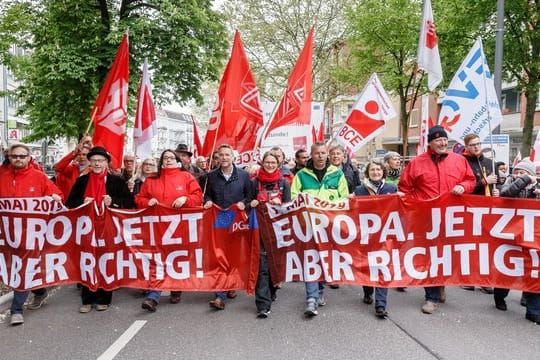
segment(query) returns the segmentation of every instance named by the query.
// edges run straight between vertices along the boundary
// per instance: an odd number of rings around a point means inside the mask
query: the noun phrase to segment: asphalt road
[[[519,305],[520,292],[512,291],[508,299],[508,311],[503,312],[494,308],[492,297],[477,291],[471,292],[456,288],[447,288],[447,301],[432,315],[421,314],[420,309],[423,302],[423,289],[409,289],[404,293],[389,291],[388,319],[382,320],[375,318],[373,305],[364,305],[361,300],[361,288],[348,286],[326,290],[327,306],[319,308],[319,316],[312,319],[303,318],[304,298],[303,284],[287,284],[279,293],[269,319],[256,319],[254,299],[242,293],[235,299],[228,301],[225,311],[214,312],[206,303],[213,296],[209,293],[184,293],[180,304],[174,305],[168,303],[168,297],[164,297],[156,313],[145,312],[140,306],[143,298],[140,292],[130,289],[117,290],[113,297],[113,305],[108,311],[79,314],[80,296],[75,286],[64,286],[53,291],[46,305],[37,311],[25,310],[25,325],[9,327],[9,313],[5,309],[0,317],[0,359],[273,359],[360,359],[364,358],[385,359],[540,359],[540,327],[524,319],[525,309]]]

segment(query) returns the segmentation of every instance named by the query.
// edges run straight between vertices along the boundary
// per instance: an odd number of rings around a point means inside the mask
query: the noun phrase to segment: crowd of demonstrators
[[[262,166],[253,180],[254,199],[251,202],[251,207],[254,208],[267,202],[271,204],[278,205],[291,201],[290,185],[281,174],[278,168],[279,160],[272,152],[266,152],[262,158]],[[277,287],[271,278],[266,252],[262,237],[266,235],[261,233],[259,264],[258,275],[255,292],[255,300],[258,318],[266,318],[270,314],[272,302],[276,299],[276,295]]]
[[[240,210],[247,210],[253,197],[253,192],[249,173],[237,167],[234,163],[234,150],[230,145],[224,144],[218,147],[219,163],[219,167],[213,170],[206,175],[207,181],[204,192],[204,203],[203,207],[207,209],[211,208],[214,204],[225,210],[235,203]],[[224,310],[226,298],[234,298],[237,296],[235,291],[219,291],[214,294],[215,298],[209,302],[210,307],[217,310]]]
[[[498,181],[498,176],[493,171],[495,166],[493,160],[484,156],[482,149],[482,144],[479,136],[475,134],[469,134],[464,137],[465,150],[463,154],[467,160],[474,174],[476,183],[472,194],[487,196],[499,196],[499,191],[495,185]],[[487,294],[493,294],[493,289],[489,287],[480,287],[481,291]],[[462,286],[463,289],[471,291],[475,291],[475,286]]]
[[[220,145],[208,160],[200,155],[192,165],[192,154],[185,144],[179,144],[176,149],[163,151],[156,166],[156,160],[148,157],[137,170],[135,157],[126,154],[123,168],[115,171],[123,177],[115,176],[110,164],[111,157],[105,148],[92,146],[90,138],[83,138],[74,151],[55,165],[58,188],[53,184],[32,160],[28,148],[23,145],[12,146],[6,153],[6,160],[0,169],[0,183],[19,185],[0,187],[0,196],[54,196],[58,202],[65,193],[67,207],[72,208],[94,200],[98,206],[118,208],[146,208],[158,204],[178,208],[202,206],[206,209],[216,205],[223,209],[235,204],[244,211],[265,203],[284,204],[300,193],[307,193],[331,202],[354,196],[371,196],[397,193],[420,200],[428,200],[448,192],[455,194],[497,195],[498,191],[505,197],[538,198],[534,165],[526,159],[519,163],[503,186],[507,165],[497,163],[493,174],[494,162],[483,155],[479,137],[475,135],[466,136],[463,157],[448,150],[447,134],[442,126],[435,126],[428,130],[428,152],[416,157],[404,168],[400,154],[390,151],[382,159],[370,159],[366,164],[362,175],[358,172],[359,164],[354,165],[342,146],[334,145],[329,148],[323,143],[314,143],[308,152],[302,148],[295,153],[295,164],[286,165],[283,149],[276,147],[264,154],[258,165],[249,167],[250,173],[239,168],[234,163],[234,149],[226,144]],[[277,287],[270,275],[268,261],[263,243],[265,234],[261,234],[260,264],[255,293],[256,316],[263,319],[269,316],[276,295]],[[305,317],[317,316],[320,307],[326,304],[324,293],[325,282],[305,282]],[[94,306],[97,311],[107,310],[112,301],[112,292],[99,289],[94,292],[83,286],[81,313],[90,312]],[[388,289],[364,286],[363,302],[367,304],[375,303],[375,316],[386,318]],[[438,303],[445,301],[444,287],[426,287],[422,313],[433,314]],[[540,325],[540,294],[523,292],[522,304],[527,306],[526,318]],[[15,292],[12,307],[11,325],[23,323],[22,309],[29,292]],[[141,307],[150,312],[156,312],[162,292],[147,289]],[[236,291],[216,291],[209,305],[215,310],[224,310],[226,299],[236,297]],[[508,289],[494,289],[495,308],[505,311]],[[35,290],[29,309],[39,309],[47,297],[47,289]],[[172,291],[169,300],[173,305],[181,301],[181,291]],[[480,288],[487,293],[492,291],[488,288]]]
[[[87,157],[90,162],[90,172],[77,178],[71,190],[66,202],[67,208],[75,208],[85,203],[95,201],[98,207],[102,205],[115,208],[124,209],[129,209],[134,207],[133,197],[124,179],[118,176],[108,172],[108,164],[111,160],[111,156],[105,148],[98,146],[91,149],[87,155]],[[107,291],[101,288],[94,291],[83,285],[81,293],[82,305],[79,310],[80,313],[87,313],[91,311],[94,304],[97,311],[104,311],[108,309],[112,300],[112,291]],[[107,242],[113,241],[113,239],[103,239]]]
[[[20,144],[10,146],[8,158],[10,163],[5,170],[0,172],[0,197],[33,197],[50,196],[56,201],[63,202],[63,194],[53,182],[47,177],[45,173],[30,165],[31,159],[30,150],[26,145]],[[23,310],[23,306],[30,292],[28,291],[14,291],[14,294],[11,306],[11,314],[10,325],[16,325],[24,323]],[[33,290],[34,296],[33,300],[28,306],[29,309],[39,309],[47,297],[47,288]]]
[[[297,150],[295,153],[295,164],[291,171],[294,175],[303,168],[305,167],[310,157],[308,152],[307,151],[307,150],[302,148],[302,149]]]
[[[166,150],[161,153],[158,165],[157,173],[146,178],[135,200],[137,207],[142,208],[151,207],[157,204],[162,204],[176,208],[201,206],[202,202],[202,192],[196,179],[186,170],[178,168],[177,163],[177,156],[173,150]],[[146,297],[142,304],[142,308],[151,312],[155,312],[157,308],[161,295],[161,291],[155,290],[147,290]],[[175,304],[179,303],[181,299],[181,291],[171,291],[170,303]]]
[[[349,194],[347,181],[342,171],[331,164],[328,158],[328,151],[325,143],[321,142],[315,142],[311,147],[311,158],[303,169],[298,172],[294,177],[291,188],[291,196],[294,197],[301,193],[309,193],[321,199],[334,202],[346,198]],[[318,315],[318,307],[326,304],[324,296],[324,282],[305,282],[306,302],[306,307],[304,314],[309,317]]]
[[[72,187],[78,177],[89,172],[89,162],[87,158],[88,153],[92,147],[92,141],[90,137],[83,137],[74,150],[65,156],[53,166],[55,173],[55,182],[57,186],[62,192],[66,199],[69,194]]]
[[[136,172],[133,178],[134,185],[132,191],[134,197],[139,193],[143,183],[149,177],[157,171],[155,159],[151,158],[147,158],[142,161],[141,166],[138,167]]]
[[[538,199],[539,197],[536,187],[537,182],[536,169],[535,165],[528,159],[523,159],[514,167],[512,175],[501,189],[500,194],[502,197],[523,198],[529,198]],[[540,293],[523,292],[521,304],[526,306],[526,318],[540,325]],[[509,289],[494,288],[494,299],[496,308],[503,311],[507,311],[507,305],[505,299],[509,293]]]
[[[473,192],[476,183],[474,175],[466,159],[448,150],[448,135],[442,126],[437,125],[429,129],[428,136],[428,151],[414,158],[404,169],[397,188],[405,194],[419,200],[428,200],[449,192],[459,195]],[[444,287],[425,287],[425,301],[421,311],[431,315],[435,310],[438,303],[447,301]]]
[[[387,174],[387,170],[385,166],[380,160],[372,159],[368,164],[365,171],[363,182],[355,188],[354,195],[359,196],[369,196],[389,194],[393,194],[397,192],[397,187],[393,184],[385,181]],[[387,299],[388,289],[377,287],[375,290],[375,312],[376,316],[384,318],[388,314],[386,309],[387,305]],[[370,286],[363,286],[364,295],[362,300],[366,304],[372,304],[374,288]]]

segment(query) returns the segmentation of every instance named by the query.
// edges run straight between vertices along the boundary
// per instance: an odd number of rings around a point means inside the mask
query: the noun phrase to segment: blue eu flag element
[[[227,209],[229,210],[220,210],[218,213],[214,224],[214,228],[223,229],[229,229],[232,224],[236,216],[236,212],[235,210],[231,210]]]

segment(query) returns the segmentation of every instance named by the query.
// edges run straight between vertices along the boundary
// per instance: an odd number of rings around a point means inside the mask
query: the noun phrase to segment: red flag
[[[419,40],[418,55],[418,59],[417,61],[419,69],[425,70],[428,75],[428,87],[430,91],[433,91],[443,79],[442,67],[438,47],[438,42],[430,0],[424,0],[423,15],[422,25]]]
[[[293,123],[300,124],[309,124],[311,120],[312,72],[313,38],[314,29],[312,26],[303,49],[290,75],[285,93],[281,100],[279,105],[267,128],[265,138],[273,130],[279,127]]]
[[[319,127],[319,128],[318,132],[314,124],[312,124],[312,134],[313,142],[320,142],[324,141],[324,121],[321,121]]]
[[[253,152],[255,148],[258,130],[263,126],[263,114],[260,107],[259,94],[238,30],[236,31],[231,56],[222,77],[215,108],[211,116],[202,151],[202,155],[209,157],[214,149],[220,145],[226,143],[230,145],[240,153],[236,164],[250,164],[254,159]]]
[[[193,147],[192,151],[195,157],[199,156],[202,152],[203,149],[196,124],[193,115],[191,115],[193,127]]]
[[[128,34],[125,33],[117,53],[113,64],[109,72],[92,110],[94,126],[93,143],[96,146],[102,146],[106,148],[112,157],[112,163],[114,168],[120,168],[122,163],[127,113],[129,70],[129,51]]]
[[[143,67],[141,80],[139,85],[138,100],[133,133],[134,143],[136,147],[136,154],[138,158],[143,160],[152,157],[152,150],[151,141],[153,137],[157,132],[155,121],[156,119],[156,114],[152,97],[152,91],[149,77],[147,60],[145,59]]]
[[[360,95],[344,124],[333,138],[346,147],[350,147],[354,153],[383,130],[387,120],[397,115],[390,99],[386,93],[376,74],[373,74]]]
[[[512,164],[512,168],[515,168],[522,159],[521,153],[519,149],[518,152],[515,157]]]

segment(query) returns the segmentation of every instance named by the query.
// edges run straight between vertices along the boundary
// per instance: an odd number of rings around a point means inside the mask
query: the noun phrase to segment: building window
[[[503,114],[520,113],[520,101],[521,93],[517,92],[515,88],[510,89],[502,90],[501,98]]]

